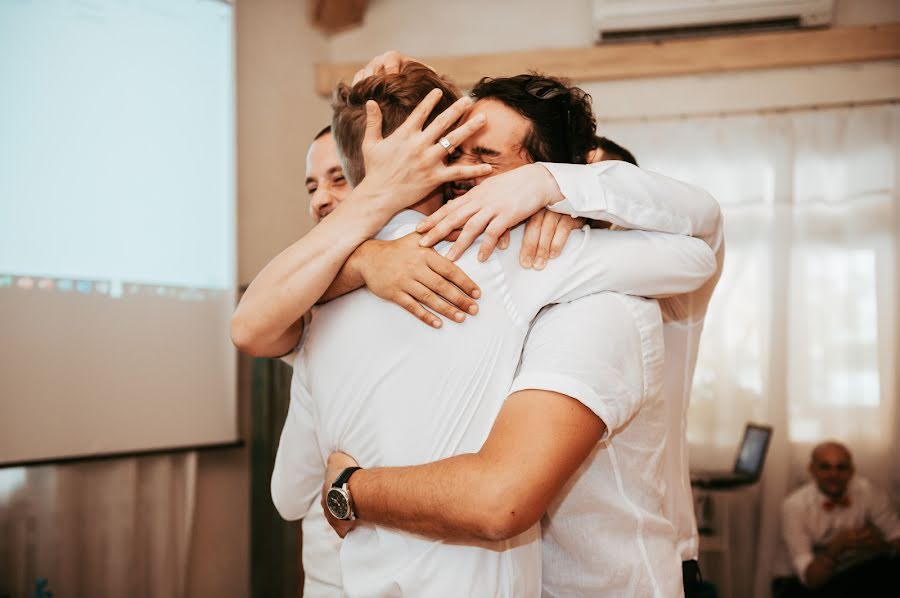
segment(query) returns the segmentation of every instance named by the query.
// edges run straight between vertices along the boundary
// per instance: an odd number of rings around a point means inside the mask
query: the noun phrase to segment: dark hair
[[[638,165],[637,160],[631,152],[622,146],[605,137],[596,136],[594,142],[594,147],[603,151],[603,153],[612,156],[608,159],[613,159],[628,162],[636,166]]]
[[[377,75],[362,80],[351,87],[341,83],[335,90],[332,127],[336,145],[346,177],[353,187],[358,185],[366,174],[362,152],[362,146],[366,125],[366,101],[371,100],[378,102],[382,115],[382,135],[386,137],[402,124],[429,92],[436,88],[442,89],[443,95],[425,122],[425,126],[457,100],[460,96],[455,86],[424,65],[414,62],[407,62],[401,66],[398,73]]]
[[[327,125],[315,135],[313,141],[315,141],[319,139],[325,135],[331,133],[331,125]]]
[[[472,90],[471,95],[475,100],[494,99],[513,109],[532,124],[523,141],[523,147],[533,161],[586,164],[588,154],[594,147],[596,123],[591,106],[591,97],[580,88],[568,85],[567,81],[534,73],[529,73],[512,77],[498,78],[483,77]]]

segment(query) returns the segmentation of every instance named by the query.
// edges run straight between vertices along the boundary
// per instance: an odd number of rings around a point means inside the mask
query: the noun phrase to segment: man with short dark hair
[[[885,494],[876,488],[865,478],[856,477],[851,452],[841,443],[829,441],[817,445],[812,452],[808,468],[812,480],[791,494],[785,501],[783,508],[783,535],[795,570],[803,584],[814,591],[799,591],[796,596],[837,597],[856,595],[870,597],[895,596],[900,584],[900,519]]]
[[[590,154],[588,162],[592,163],[609,160],[615,160],[627,162],[636,166],[638,165],[637,161],[633,154],[627,149],[615,142],[605,137],[595,136],[595,145]]]

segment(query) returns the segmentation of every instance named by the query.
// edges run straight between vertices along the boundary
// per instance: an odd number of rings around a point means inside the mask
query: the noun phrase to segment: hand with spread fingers
[[[445,134],[464,114],[473,103],[470,97],[461,98],[439,115],[423,130],[423,126],[442,95],[441,90],[435,89],[428,94],[401,126],[386,138],[382,137],[382,116],[378,104],[372,100],[366,103],[367,122],[362,147],[366,174],[359,187],[365,186],[370,193],[379,194],[387,206],[399,211],[417,202],[441,185],[451,181],[485,176],[491,169],[490,165],[446,164],[449,154],[485,123],[483,115],[477,116]]]
[[[549,260],[558,257],[565,245],[571,232],[582,228],[586,221],[582,218],[577,218],[543,209],[530,217],[526,223],[520,253],[520,263],[523,267],[541,270],[546,266]],[[498,242],[498,247],[503,247]]]
[[[442,207],[422,222],[416,230],[424,235],[420,242],[421,246],[431,246],[446,238],[451,231],[461,228],[461,233],[448,252],[446,258],[456,260],[483,232],[484,236],[478,255],[479,260],[484,261],[493,251],[504,232],[528,218],[542,209],[564,199],[555,180],[546,168],[539,164],[529,164],[484,180],[465,194]]]
[[[437,253],[434,249],[421,247],[418,243],[420,235],[413,233],[393,241],[372,240],[362,244],[350,259],[357,261],[353,267],[357,268],[368,289],[375,295],[400,306],[428,325],[437,328],[441,327],[442,321],[435,313],[457,322],[464,322],[466,315],[476,315],[478,308],[475,299],[480,297],[480,289],[456,264]]]

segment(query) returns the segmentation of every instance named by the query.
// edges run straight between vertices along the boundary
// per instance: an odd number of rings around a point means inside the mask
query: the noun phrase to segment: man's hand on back
[[[447,254],[448,259],[455,260],[484,232],[484,237],[478,256],[483,262],[490,256],[503,233],[549,205],[562,201],[563,197],[555,180],[548,170],[539,164],[529,164],[508,172],[489,178],[457,199],[449,202],[422,222],[416,230],[424,235],[420,242],[421,246],[431,246],[444,239],[455,229],[461,228],[462,232]]]
[[[361,245],[350,259],[358,262],[355,267],[359,270],[367,288],[376,296],[399,305],[428,325],[439,328],[442,322],[435,314],[439,314],[457,322],[464,321],[466,314],[475,315],[478,309],[475,300],[481,295],[478,287],[458,266],[432,249],[419,246],[418,241],[420,235],[414,233],[393,241],[372,240]]]
[[[571,231],[579,229],[585,224],[585,219],[577,218],[543,209],[530,217],[526,223],[520,253],[520,264],[527,269],[533,267],[537,270],[543,269],[549,260],[557,257],[565,246]],[[498,243],[498,247],[503,248],[502,243]]]

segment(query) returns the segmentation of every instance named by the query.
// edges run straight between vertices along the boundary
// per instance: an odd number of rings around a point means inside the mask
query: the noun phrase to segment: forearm
[[[463,454],[440,461],[418,466],[365,469],[359,471],[351,478],[349,486],[356,513],[360,520],[433,538],[459,541],[488,540],[492,534],[487,527],[485,513],[491,498],[484,494],[487,490],[485,482],[490,476],[490,467],[479,454]]]
[[[550,206],[551,210],[575,216],[610,222],[623,228],[683,234],[702,239],[716,253],[722,241],[722,217],[719,205],[709,193],[698,187],[622,162],[611,161],[588,165],[544,164],[555,179],[565,199]]]
[[[813,589],[819,588],[825,584],[830,580],[834,573],[835,561],[832,557],[826,554],[821,554],[816,556],[806,569],[804,576],[804,581],[807,586]]]
[[[302,330],[299,320],[325,292],[349,256],[357,246],[377,232],[392,216],[378,194],[365,188],[363,182],[334,212],[302,238],[275,257],[256,277],[242,298],[232,318],[232,338],[239,349],[253,355],[264,356],[280,355],[291,348],[291,342],[296,343]]]
[[[693,292],[702,286],[716,272],[716,261],[711,249],[700,240],[679,235],[639,231],[599,231],[590,230],[583,240],[577,238],[585,233],[574,230],[571,253],[568,245],[561,255],[544,271],[522,275],[534,277],[533,287],[546,282],[555,292],[548,297],[533,296],[532,302],[542,300],[546,303],[570,301],[586,295],[604,291],[612,291],[634,296],[661,298]]]
[[[336,276],[328,288],[322,296],[317,302],[317,304],[324,303],[365,286],[365,281],[359,267],[359,261],[361,258],[361,253],[366,245],[373,241],[366,241],[356,248],[339,270]]]
[[[585,406],[573,398],[550,391],[530,390],[517,391],[509,397],[501,410],[485,443],[477,454],[465,454],[421,466],[361,470],[352,477],[349,485],[358,516],[362,520],[436,538],[465,541],[509,539],[525,531],[538,522],[553,498],[581,464],[602,436],[606,425]]]

